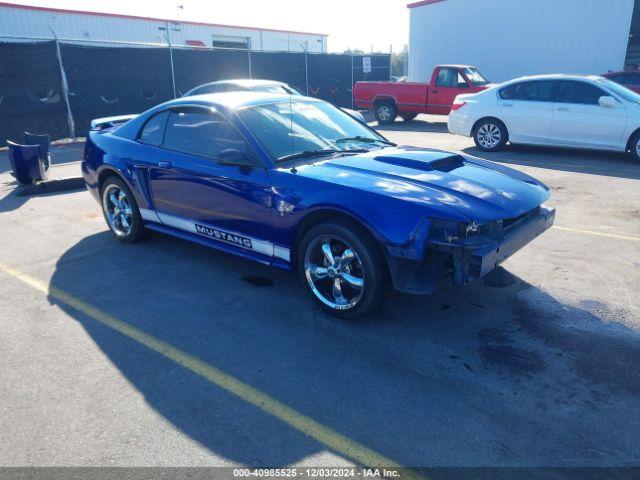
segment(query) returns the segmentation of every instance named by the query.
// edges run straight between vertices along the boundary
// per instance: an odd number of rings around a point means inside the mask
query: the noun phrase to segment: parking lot
[[[640,458],[640,166],[626,155],[511,146],[496,154],[479,153],[470,139],[447,134],[445,117],[421,115],[414,123],[398,122],[379,131],[396,143],[461,151],[517,168],[545,182],[552,190],[551,206],[557,208],[556,226],[504,263],[507,274],[500,281],[445,288],[430,297],[391,293],[382,311],[350,323],[333,318],[316,309],[294,275],[160,234],[154,234],[144,243],[120,245],[109,232],[97,203],[83,190],[17,196],[5,156],[0,161],[0,455],[1,466],[286,466],[386,465],[455,467],[476,466],[637,466]],[[77,174],[81,147],[71,145],[53,175]]]

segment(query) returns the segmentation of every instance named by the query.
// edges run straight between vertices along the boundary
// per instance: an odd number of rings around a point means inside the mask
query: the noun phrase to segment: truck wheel
[[[476,145],[480,150],[488,152],[502,150],[508,139],[508,134],[505,126],[498,119],[489,118],[480,121],[476,126],[473,132],[473,137]]]
[[[339,318],[350,319],[363,315],[376,307],[382,299],[385,288],[386,271],[382,255],[374,240],[365,231],[332,222],[320,224],[310,229],[304,236],[298,249],[297,263],[300,276],[312,297],[326,312]]]
[[[391,102],[382,102],[376,105],[374,113],[378,124],[385,125],[390,124],[394,122],[397,115],[397,110],[395,104]]]
[[[404,122],[409,122],[415,119],[417,115],[417,113],[403,113],[400,115]]]

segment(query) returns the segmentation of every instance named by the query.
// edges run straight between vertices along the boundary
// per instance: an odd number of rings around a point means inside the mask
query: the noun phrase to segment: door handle
[[[159,161],[157,165],[160,168],[167,169],[171,169],[172,167],[172,163],[167,161]]]
[[[569,110],[569,108],[565,107],[560,107],[556,110],[564,112],[568,112]]]
[[[513,107],[513,104],[511,103],[502,103],[501,106],[504,107]]]
[[[436,94],[440,91],[437,90],[432,90],[431,93]]]

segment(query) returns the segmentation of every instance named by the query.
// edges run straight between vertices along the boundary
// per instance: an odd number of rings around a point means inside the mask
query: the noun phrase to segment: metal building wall
[[[157,28],[164,26],[164,21],[55,11],[43,9],[19,8],[0,4],[0,35],[20,37],[52,37],[51,28],[59,38],[132,42],[165,43],[164,33]],[[212,46],[213,36],[248,38],[252,49],[259,50],[303,52],[305,48],[311,53],[326,53],[326,36],[321,34],[302,33],[253,28],[244,28],[219,25],[210,25],[181,22],[175,31],[173,27],[171,33],[172,43],[177,45],[185,44],[186,40],[200,40],[207,46]]]
[[[634,0],[441,0],[410,8],[409,80],[427,82],[434,66],[440,63],[460,63],[476,65],[493,81],[502,81],[525,75],[549,73],[584,73],[597,74],[613,70],[621,70],[624,64]]]

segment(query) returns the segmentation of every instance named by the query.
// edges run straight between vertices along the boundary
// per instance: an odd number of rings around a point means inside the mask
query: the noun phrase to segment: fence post
[[[309,94],[309,86],[308,67],[308,54],[306,50],[305,50],[304,54],[305,62],[305,72],[306,92],[307,97]]]
[[[166,27],[166,37],[168,45],[170,58],[171,74],[172,78],[172,82],[173,94],[174,98],[177,98],[176,89],[175,75],[173,55],[171,38],[170,37],[170,29],[169,22],[168,19],[165,23]]]
[[[353,110],[354,106],[354,61],[353,54],[350,55],[351,59],[351,107]]]
[[[59,40],[54,30],[49,25],[49,28],[53,35],[56,47],[56,52],[61,78],[62,93],[65,103],[67,111],[67,122],[70,134],[72,139],[75,139],[75,125],[71,109],[69,97],[69,90],[68,83],[62,60]]]

